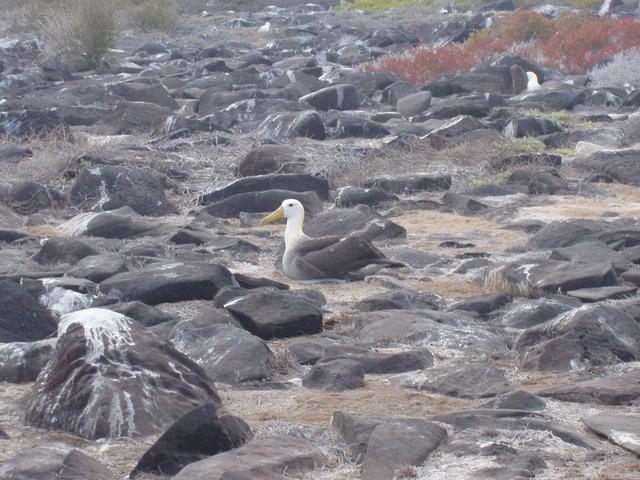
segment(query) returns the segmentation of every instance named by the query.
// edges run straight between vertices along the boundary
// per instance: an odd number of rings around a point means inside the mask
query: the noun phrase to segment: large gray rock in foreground
[[[199,366],[175,349],[172,344],[160,339],[119,313],[103,309],[88,309],[66,315],[61,322],[58,333],[59,338],[54,355],[35,383],[28,399],[25,421],[40,428],[58,429],[91,439],[95,438],[146,435],[158,432],[195,407],[207,403],[220,406],[220,400],[210,380]]]
[[[229,480],[233,479],[246,480],[250,479],[259,480],[285,480],[284,474],[295,475],[321,467],[325,463],[325,458],[319,448],[300,437],[278,436],[252,441],[239,448],[228,451],[191,464],[180,471],[173,479],[178,480]]]
[[[0,466],[0,478],[5,480],[116,480],[108,468],[96,460],[69,445],[61,443],[47,443],[20,453]]]

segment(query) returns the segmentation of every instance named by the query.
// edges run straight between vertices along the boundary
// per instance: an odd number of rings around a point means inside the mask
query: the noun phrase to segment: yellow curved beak
[[[275,221],[284,217],[284,210],[282,206],[280,206],[280,207],[271,213],[261,219],[259,222],[260,225],[264,225],[265,223],[269,223]]]

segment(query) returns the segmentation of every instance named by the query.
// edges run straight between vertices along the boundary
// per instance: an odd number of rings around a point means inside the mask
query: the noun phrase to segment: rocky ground
[[[390,74],[358,71],[358,64],[421,41],[447,43],[484,24],[495,10],[418,22],[415,9],[376,15],[328,12],[326,4],[236,12],[217,2],[207,2],[204,15],[191,15],[175,34],[123,32],[104,69],[72,73],[30,35],[5,23],[0,48],[0,443],[0,479],[121,479],[136,469],[136,478],[219,479],[565,478],[640,479],[640,311],[636,289],[640,282],[640,157],[637,89],[590,88],[588,75],[568,77],[513,57],[500,58],[467,74],[416,87]],[[343,283],[298,282],[279,271],[283,224],[258,227],[258,220],[287,198],[299,198],[308,212],[305,230],[310,236],[363,234],[404,267],[362,272],[359,280]],[[542,88],[529,91],[518,79],[518,69],[537,72]]]

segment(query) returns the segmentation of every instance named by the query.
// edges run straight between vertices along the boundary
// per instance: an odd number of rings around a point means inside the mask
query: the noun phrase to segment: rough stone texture
[[[579,381],[540,390],[534,393],[544,397],[551,397],[558,400],[582,403],[596,403],[606,405],[626,405],[636,403],[640,398],[640,370],[634,370],[618,375],[603,376],[588,380]]]
[[[261,480],[282,480],[286,477],[282,474],[295,475],[321,467],[325,463],[325,458],[320,449],[302,438],[296,437],[281,436],[254,440],[237,449],[219,454],[191,464],[184,468],[175,476],[173,480],[222,480],[238,478],[244,480],[252,479]]]
[[[263,340],[234,324],[232,318],[222,310],[213,310],[209,312],[204,312],[191,319],[187,319],[177,323],[173,328],[169,338],[176,348],[198,363],[214,381],[232,384],[244,382],[265,380],[271,378],[271,368],[270,363],[271,351]]]
[[[521,363],[524,368],[545,371],[567,371],[589,367],[605,366],[613,362],[623,362],[636,360],[640,354],[640,327],[632,317],[618,310],[606,305],[593,304],[584,306],[560,315],[554,319],[525,331],[519,339],[516,346],[521,356]]]
[[[441,427],[422,419],[393,419],[376,426],[369,437],[367,447],[363,457],[362,468],[363,478],[374,480],[385,480],[392,479],[398,470],[408,465],[422,465],[429,455],[439,447],[447,438],[447,431]]]
[[[29,342],[20,342],[4,343],[0,344],[0,381],[18,383],[34,381],[51,357],[55,347],[56,339],[46,339],[44,340]]]
[[[582,420],[587,427],[607,439],[611,442],[635,454],[640,456],[640,417],[635,415],[613,414],[598,414],[585,417]]]
[[[107,279],[100,284],[100,290],[106,294],[124,301],[133,301],[138,300],[151,305],[167,302],[174,302],[193,299],[212,299],[221,287],[228,285],[232,285],[236,282],[227,268],[220,265],[211,264],[204,262],[176,262],[174,263],[160,263],[152,264],[140,271],[120,273]]]
[[[0,280],[0,323],[0,342],[29,342],[44,339],[55,333],[57,326],[57,321],[47,309],[43,307],[37,299],[24,287],[12,280]]]
[[[228,450],[239,447],[252,438],[251,428],[241,419],[228,414],[218,416],[215,405],[204,405],[189,412],[177,421],[146,451],[130,475],[131,479],[143,472],[148,472],[163,475],[175,475],[188,464],[198,461]]]
[[[456,366],[425,369],[414,375],[401,376],[396,380],[401,386],[434,392],[456,397],[475,398],[489,397],[509,391],[511,387],[503,371],[489,364],[480,362],[471,362]]]
[[[29,396],[25,421],[38,427],[60,429],[89,439],[126,436],[147,435],[158,432],[196,406],[207,403],[219,406],[220,400],[210,380],[201,368],[175,349],[171,344],[156,337],[118,313],[102,309],[87,309],[64,316],[58,328],[58,342],[52,359],[39,376]]]
[[[59,237],[52,237],[47,240],[34,257],[34,260],[42,265],[53,265],[58,263],[75,264],[82,259],[86,257],[96,255],[99,251],[80,240],[75,238]]]
[[[71,198],[74,203],[99,210],[114,210],[124,206],[128,206],[140,215],[157,216],[176,213],[176,209],[166,198],[163,187],[156,175],[142,169],[129,169],[104,165],[81,169],[76,179],[70,193]]]
[[[277,189],[299,192],[315,192],[322,201],[328,199],[328,183],[326,179],[304,174],[270,174],[268,175],[260,175],[238,179],[222,188],[208,193],[202,196],[200,203],[206,205],[226,198],[236,194]]]
[[[279,207],[284,200],[291,199],[297,199],[303,204],[305,211],[312,214],[318,212],[321,208],[320,201],[316,193],[312,191],[306,192],[275,189],[268,190],[236,194],[208,205],[201,211],[210,215],[223,218],[236,217],[242,212],[259,212],[264,213],[272,211]]]
[[[336,209],[324,211],[305,222],[304,232],[311,237],[318,237],[329,235],[345,236],[351,234],[360,234],[371,240],[400,237],[406,235],[406,230],[398,224],[384,218],[369,206],[359,205],[352,209]]]
[[[116,480],[106,466],[71,446],[61,443],[47,443],[19,453],[0,467],[0,478],[6,480]]]
[[[244,328],[262,339],[279,338],[318,333],[322,330],[322,312],[319,304],[308,296],[295,291],[278,291],[276,292],[260,292],[252,293],[226,304],[225,308],[240,321]]]

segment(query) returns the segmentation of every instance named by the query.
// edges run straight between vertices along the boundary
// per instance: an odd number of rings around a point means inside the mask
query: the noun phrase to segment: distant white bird
[[[529,71],[527,71],[528,82],[527,86],[527,90],[530,91],[538,89],[542,88],[540,84],[539,84],[537,75],[533,72]]]
[[[271,25],[270,21],[268,21],[260,27],[258,28],[258,32],[264,33],[268,33],[270,30],[271,29]]]

